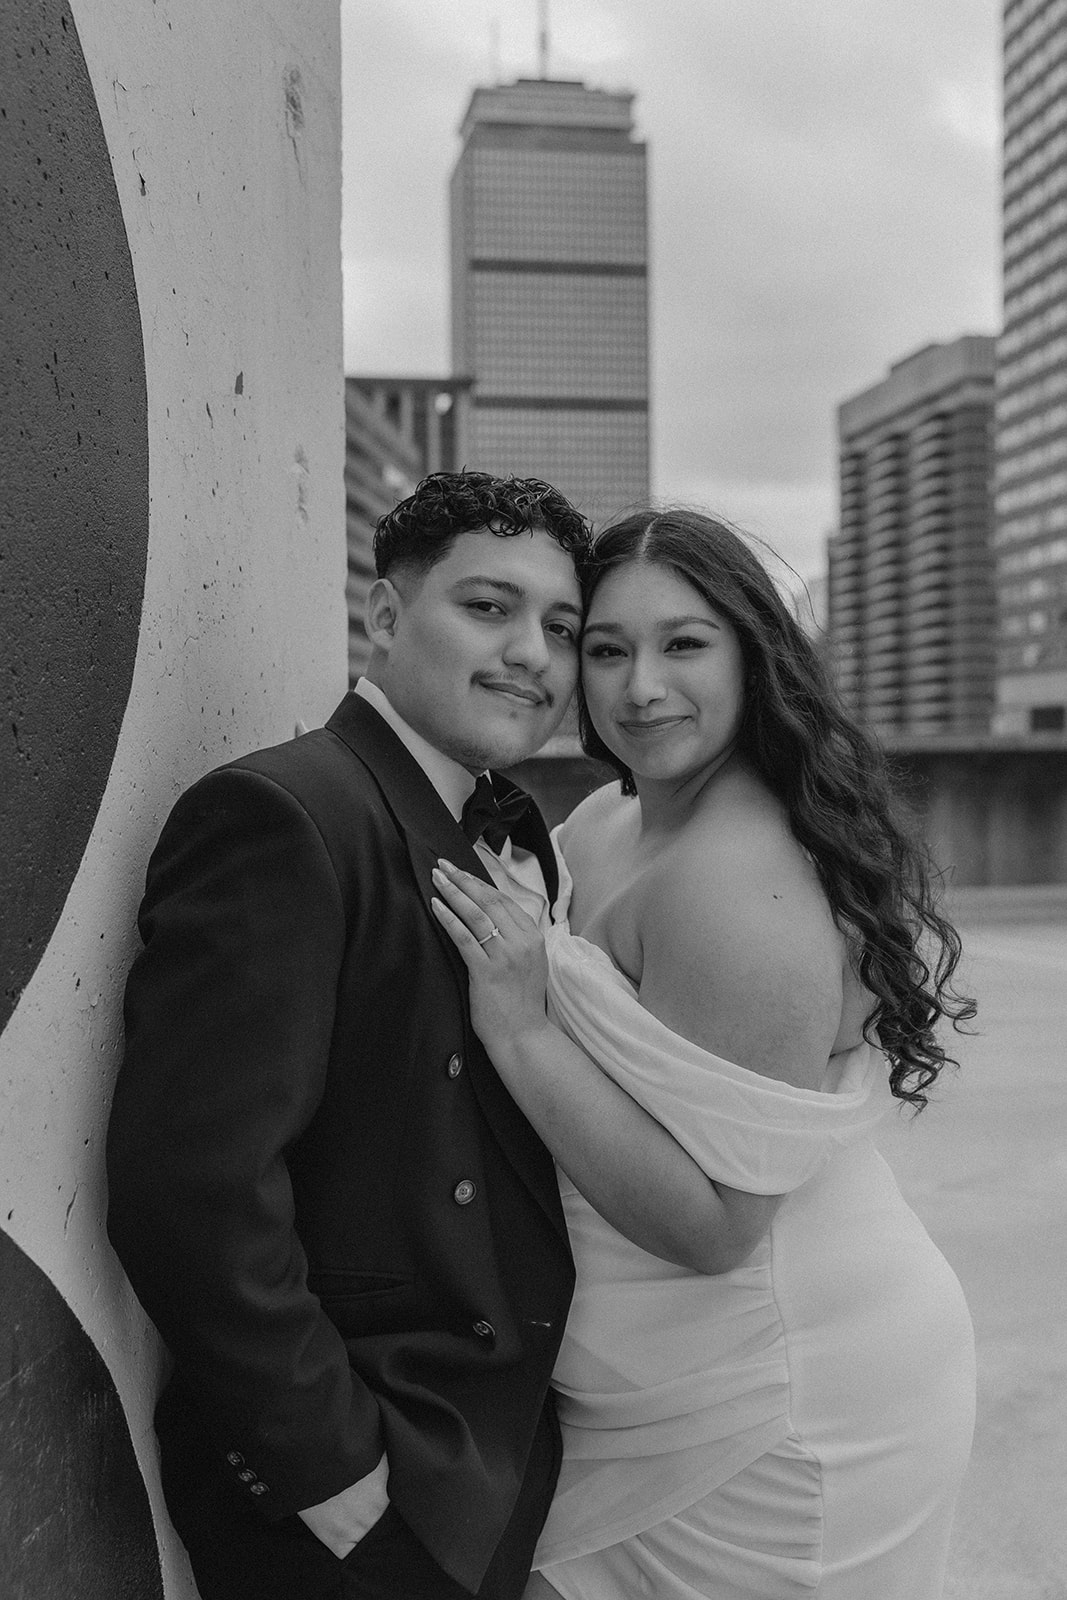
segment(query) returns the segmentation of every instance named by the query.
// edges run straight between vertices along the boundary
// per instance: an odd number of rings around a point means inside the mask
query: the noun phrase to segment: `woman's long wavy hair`
[[[636,562],[666,567],[692,586],[736,630],[744,661],[746,690],[737,748],[786,809],[792,833],[815,864],[837,926],[850,941],[859,978],[877,1000],[863,1033],[887,1053],[893,1094],[920,1109],[927,1103],[927,1090],[946,1064],[955,1063],[936,1038],[937,1024],[947,1017],[957,1027],[975,1016],[975,1003],[951,985],[962,951],[958,934],[939,912],[928,854],[900,819],[882,752],[845,712],[813,644],[797,623],[765,567],[740,536],[726,524],[686,508],[631,514],[600,533],[581,572],[586,606],[609,571]],[[579,690],[579,724],[584,750],[616,771],[625,794],[637,793],[632,773],[599,737]]]

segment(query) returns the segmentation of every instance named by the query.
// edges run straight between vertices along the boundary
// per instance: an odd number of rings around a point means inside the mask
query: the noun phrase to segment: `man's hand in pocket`
[[[381,1517],[389,1504],[387,1488],[388,1462],[384,1452],[378,1465],[367,1475],[325,1502],[302,1510],[298,1514],[312,1533],[340,1559],[348,1555]]]

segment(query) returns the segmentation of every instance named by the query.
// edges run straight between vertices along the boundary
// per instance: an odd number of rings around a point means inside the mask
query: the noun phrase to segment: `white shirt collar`
[[[464,803],[473,792],[476,779],[468,770],[432,745],[401,718],[379,686],[361,676],[352,691],[368,702],[388,724],[424,772],[455,819],[459,822]]]

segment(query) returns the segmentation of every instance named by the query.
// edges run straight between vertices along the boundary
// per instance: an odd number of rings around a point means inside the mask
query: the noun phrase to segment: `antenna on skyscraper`
[[[549,62],[549,33],[548,0],[539,0],[538,6],[539,16],[539,66],[541,79],[547,79]]]

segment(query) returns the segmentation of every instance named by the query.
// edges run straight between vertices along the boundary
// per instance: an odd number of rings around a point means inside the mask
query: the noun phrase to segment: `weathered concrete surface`
[[[144,1582],[158,1584],[157,1546],[128,1466],[130,1440],[151,1499],[167,1600],[193,1600],[186,1558],[163,1510],[151,1417],[164,1356],[105,1239],[104,1129],[121,1048],[121,1001],[148,856],[179,791],[219,762],[323,721],[344,691],[346,643],[342,334],[339,7],[316,0],[4,0],[0,60],[4,233],[14,293],[0,338],[10,399],[0,469],[16,553],[2,561],[0,734],[1,793],[0,911],[18,931],[0,973],[0,1322],[9,1334],[10,1371],[0,1367],[0,1600],[110,1600],[138,1581],[138,1563],[111,1546],[114,1521],[144,1530]]]
[[[961,1067],[918,1121],[894,1120],[881,1141],[906,1195],[956,1270],[967,1294],[976,1328],[979,1378],[979,1413],[972,1463],[959,1506],[945,1600],[1067,1600],[1067,956],[1067,893],[1051,891],[962,891],[955,909],[966,947],[965,986],[980,999],[979,1035],[957,1041]]]

